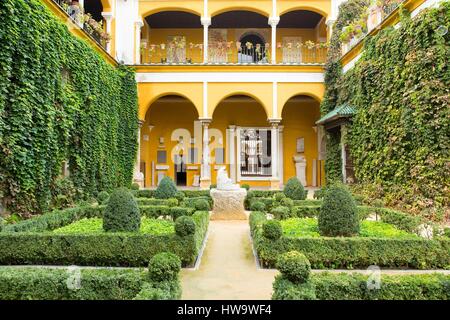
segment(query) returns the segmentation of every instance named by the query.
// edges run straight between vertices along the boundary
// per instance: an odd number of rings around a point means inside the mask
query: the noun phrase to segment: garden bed
[[[381,275],[378,288],[375,284],[370,285],[369,275],[354,273],[350,274],[344,273],[334,273],[324,272],[320,273],[311,274],[307,286],[303,283],[296,283],[289,280],[282,276],[277,276],[273,286],[274,289],[272,299],[277,300],[301,300],[306,299],[329,300],[446,300],[450,299],[450,275],[438,274],[439,273],[420,275]]]
[[[179,256],[184,266],[190,266],[194,264],[205,237],[209,221],[209,213],[199,211],[192,214],[195,224],[195,234],[181,236],[173,232],[169,233],[160,232],[159,227],[168,227],[169,221],[159,222],[152,221],[151,217],[159,216],[159,213],[146,214],[145,210],[141,210],[144,223],[142,232],[102,232],[99,227],[104,210],[104,206],[73,208],[54,212],[15,224],[5,226],[0,234],[0,264],[7,265],[33,264],[56,265],[125,266],[146,266],[151,257],[160,252],[172,252]]]
[[[263,235],[262,226],[267,221],[266,214],[261,212],[252,212],[250,216],[250,226],[255,250],[262,266],[274,268],[277,257],[281,254],[292,250],[296,250],[304,253],[310,261],[313,268],[321,269],[326,268],[366,268],[371,265],[376,265],[380,267],[393,268],[431,269],[438,268],[450,268],[450,238],[437,238],[433,240],[429,240],[417,237],[410,233],[398,233],[400,228],[396,225],[397,237],[375,236],[362,237],[329,237],[315,236],[314,231],[305,228],[306,232],[305,236],[299,236],[295,237],[284,235],[277,239],[268,239]],[[377,231],[372,228],[372,232]]]

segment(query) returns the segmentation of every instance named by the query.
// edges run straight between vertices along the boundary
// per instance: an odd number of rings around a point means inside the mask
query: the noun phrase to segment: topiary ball
[[[140,189],[140,185],[137,183],[133,183],[131,186],[131,190],[135,191]]]
[[[196,210],[201,211],[208,211],[210,210],[210,206],[209,202],[205,199],[198,199],[194,201],[194,206]]]
[[[319,231],[322,236],[350,236],[358,234],[360,227],[357,207],[350,193],[345,186],[335,185],[329,188],[325,194],[318,218],[318,223]]]
[[[264,212],[266,209],[266,207],[264,203],[260,201],[256,201],[251,204],[250,209],[252,211],[257,211]]]
[[[165,199],[174,198],[177,192],[177,189],[175,184],[171,178],[166,176],[160,181],[160,182],[154,194],[155,198],[161,199]]]
[[[299,181],[297,177],[293,177],[288,180],[288,181],[285,186],[283,191],[286,196],[287,197],[293,200],[305,200],[307,195],[307,193],[304,188],[300,181]]]
[[[150,281],[157,282],[176,280],[181,269],[181,261],[179,257],[172,253],[164,252],[155,255],[151,259],[148,266],[148,273]]]
[[[304,254],[297,251],[290,251],[280,255],[277,260],[276,264],[276,268],[280,271],[283,276],[289,280],[296,283],[303,283],[307,281],[310,275],[311,268],[310,263],[306,256]]]
[[[110,196],[108,192],[106,191],[102,191],[98,194],[97,199],[98,203],[101,204],[105,204],[108,200]]]
[[[272,240],[278,240],[282,235],[282,228],[280,222],[276,220],[269,220],[263,224],[263,233],[262,233],[265,238]]]
[[[194,234],[196,229],[196,225],[192,217],[188,216],[181,216],[176,219],[175,224],[175,230],[176,234],[182,237],[188,236]]]
[[[115,190],[114,190],[109,199],[103,218],[103,229],[108,232],[132,232],[139,231],[141,221],[141,217],[138,205],[135,199],[127,188],[120,188]]]
[[[276,207],[271,209],[271,213],[276,219],[280,220],[287,219],[291,217],[291,212],[290,208],[282,206],[278,206]]]

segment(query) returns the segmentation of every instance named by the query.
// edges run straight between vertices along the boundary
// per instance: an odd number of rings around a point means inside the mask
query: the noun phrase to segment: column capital
[[[269,121],[269,123],[273,126],[271,127],[277,128],[282,119],[278,118],[272,118],[267,120]]]
[[[325,23],[326,23],[327,27],[332,27],[333,25],[336,21],[336,19],[332,19],[331,18],[327,19]]]
[[[143,20],[139,20],[135,21],[135,23],[136,27],[141,28],[145,25],[144,24]]]
[[[201,19],[200,20],[202,25],[205,26],[210,26],[211,24],[211,17],[201,17]]]
[[[230,130],[235,130],[236,129],[236,125],[229,125],[228,128]]]
[[[101,14],[103,18],[107,21],[111,21],[114,17],[114,16],[113,12],[102,12]]]
[[[203,125],[208,125],[212,122],[212,118],[199,118],[199,120],[202,124]]]
[[[272,26],[272,28],[275,28],[278,24],[280,20],[280,17],[278,16],[276,17],[269,17],[268,22],[268,24]]]
[[[140,120],[139,118],[138,122],[138,126],[141,128],[145,122],[145,120]]]

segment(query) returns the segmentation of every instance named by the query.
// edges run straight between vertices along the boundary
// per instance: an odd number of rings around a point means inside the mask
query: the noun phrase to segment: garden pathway
[[[268,270],[258,269],[255,260],[250,239],[248,221],[243,220],[237,221],[210,221],[207,244],[198,269],[182,269],[182,277],[183,299],[235,300],[252,299],[264,300],[271,298],[273,278],[278,272],[274,270]]]

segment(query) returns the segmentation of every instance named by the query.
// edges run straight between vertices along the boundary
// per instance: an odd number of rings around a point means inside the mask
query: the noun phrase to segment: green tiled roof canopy
[[[344,104],[344,105],[339,106],[330,112],[325,115],[320,119],[316,122],[316,124],[321,125],[340,118],[345,118],[350,117],[355,113],[355,109],[352,107],[348,105]]]

